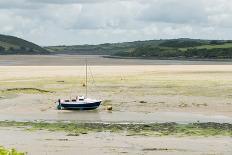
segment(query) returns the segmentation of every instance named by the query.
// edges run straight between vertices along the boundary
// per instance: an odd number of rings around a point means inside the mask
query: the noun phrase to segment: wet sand
[[[0,67],[1,76],[0,77],[0,101],[1,109],[0,120],[12,120],[16,119],[21,120],[43,119],[56,120],[105,121],[111,121],[128,122],[126,121],[140,122],[144,121],[149,122],[162,122],[166,121],[187,122],[206,121],[231,122],[232,114],[232,102],[231,89],[232,65],[146,65],[144,66],[91,66],[91,71],[94,77],[95,83],[90,78],[89,83],[89,93],[90,97],[108,100],[109,104],[113,106],[113,112],[111,113],[106,111],[106,105],[103,104],[99,109],[93,112],[87,112],[83,113],[79,112],[74,113],[65,111],[59,111],[55,110],[57,98],[66,98],[73,97],[84,94],[85,89],[82,85],[85,74],[83,70],[84,66],[4,66]],[[9,88],[26,88],[36,88],[44,90],[54,91],[54,93],[26,92],[14,91],[10,92],[4,91]],[[89,117],[84,116],[89,114]]]
[[[144,107],[139,106],[141,103],[132,102],[124,103],[125,105],[120,104],[120,107],[116,107],[118,103],[116,101],[112,103],[113,107],[114,107],[113,111],[107,111],[106,106],[102,105],[97,110],[89,111],[76,111],[62,110],[60,111],[56,109],[56,94],[52,94],[48,96],[45,94],[17,94],[17,96],[11,96],[8,98],[4,98],[0,99],[0,103],[1,107],[0,112],[0,120],[2,121],[6,120],[17,121],[32,121],[36,120],[55,121],[68,121],[91,122],[110,122],[114,123],[118,122],[127,123],[137,122],[142,123],[152,123],[157,122],[161,123],[166,122],[189,123],[196,122],[209,122],[228,123],[232,123],[231,110],[231,105],[229,104],[218,105],[217,102],[209,108],[209,106],[180,107],[176,107],[175,105],[164,108],[162,106],[163,103],[156,105],[152,105],[159,109],[151,109],[149,103],[143,103]],[[173,104],[173,101],[167,100],[167,103]],[[218,111],[223,108],[224,111]],[[133,103],[133,107],[129,106]],[[217,105],[218,109],[214,109]],[[186,100],[191,98],[189,96]],[[223,105],[225,108],[224,110]]]
[[[96,122],[119,123],[157,123],[174,122],[184,124],[199,122],[204,123],[208,122],[223,123],[232,123],[232,117],[221,115],[209,115],[196,113],[184,112],[164,112],[166,111],[143,113],[145,112],[136,112],[114,111],[110,112],[106,110],[82,111],[57,111],[56,109],[44,111],[25,110],[29,108],[25,108],[14,112],[9,112],[9,110],[4,108],[6,110],[1,110],[0,121],[6,121],[4,120],[13,121],[20,121],[18,122],[25,121],[46,121],[50,122],[57,121],[64,121],[87,122]]]
[[[191,155],[208,154],[217,154],[230,155],[232,152],[232,137],[184,137],[166,136],[162,137],[144,136],[127,136],[122,133],[105,133],[107,132],[91,133],[86,135],[74,136],[67,136],[67,133],[61,132],[37,131],[25,131],[21,129],[17,128],[0,128],[0,144],[3,144],[7,147],[12,148],[29,153],[29,155],[56,155],[71,154],[89,154],[87,155],[96,154],[105,154],[109,155],[124,154],[129,154],[133,155],[136,154],[141,155],[146,154],[150,155],[155,154],[164,155],[173,154],[171,155],[187,154]]]

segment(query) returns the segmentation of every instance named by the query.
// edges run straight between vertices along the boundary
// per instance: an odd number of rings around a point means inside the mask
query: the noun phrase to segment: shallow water
[[[232,65],[232,60],[222,61],[198,61],[176,60],[157,60],[135,59],[119,59],[105,58],[101,56],[97,55],[1,55],[0,58],[0,66],[80,66],[85,65],[85,61],[86,57],[88,60],[88,64],[93,65],[102,65],[106,66],[119,65]]]
[[[130,112],[108,112],[88,111],[58,111],[54,113],[47,113],[19,114],[0,114],[0,119],[1,121],[5,120],[24,121],[33,121],[37,120],[50,121],[66,121],[89,122],[98,122],[121,123],[158,123],[171,122],[184,123],[203,122],[207,122],[228,123],[232,123],[232,118],[230,117],[223,116],[217,115],[211,115],[205,116],[207,115],[189,113],[177,112],[156,112],[152,113]]]

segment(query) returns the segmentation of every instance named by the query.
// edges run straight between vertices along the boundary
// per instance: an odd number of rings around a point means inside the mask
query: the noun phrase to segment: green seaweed
[[[42,93],[53,93],[53,91],[51,91],[35,88],[8,88],[10,89],[0,90],[1,93],[11,94],[10,93],[14,94],[17,93],[25,93],[29,94]]]
[[[24,153],[16,151],[16,149],[12,148],[14,149],[9,149],[5,148],[2,146],[0,146],[0,155],[25,155],[28,153]]]
[[[90,132],[114,132],[119,133],[117,132],[127,133],[127,136],[139,135],[150,136],[148,135],[159,136],[166,136],[170,135],[183,136],[214,136],[218,135],[223,136],[232,136],[232,124],[226,123],[192,123],[188,124],[166,123],[139,124],[130,123],[128,124],[110,123],[84,123],[72,122],[68,123],[64,122],[55,122],[51,123],[45,122],[26,122],[4,121],[0,121],[0,127],[24,127],[27,131],[43,130],[47,130],[53,132],[58,131],[62,131],[67,132],[69,136],[79,135],[82,134],[86,134]]]

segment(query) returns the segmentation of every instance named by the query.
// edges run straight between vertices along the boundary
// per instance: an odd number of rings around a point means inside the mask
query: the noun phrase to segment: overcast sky
[[[213,39],[232,39],[232,0],[0,0],[0,33],[17,36],[36,43],[40,45],[61,45],[84,44],[95,44],[109,42],[121,42],[139,40],[161,39],[170,38],[190,38]]]

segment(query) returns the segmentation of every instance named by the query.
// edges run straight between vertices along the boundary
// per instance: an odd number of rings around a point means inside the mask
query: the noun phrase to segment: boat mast
[[[88,77],[87,72],[87,58],[85,59],[86,63],[86,73],[85,80],[86,90],[86,94],[85,95],[87,99],[87,83],[88,85],[87,77],[88,79],[87,75]]]

